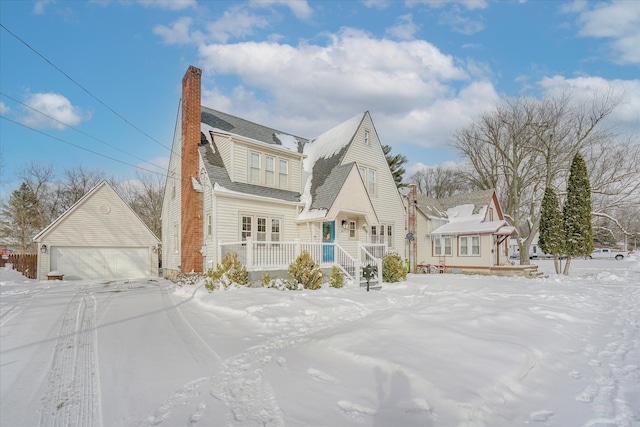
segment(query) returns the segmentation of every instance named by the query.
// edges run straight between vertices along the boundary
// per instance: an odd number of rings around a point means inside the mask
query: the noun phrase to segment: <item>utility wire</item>
[[[96,96],[66,73],[28,43],[10,30],[0,22],[0,27],[2,28],[32,51],[59,72],[89,95],[115,115],[151,140],[168,150],[174,154],[181,158],[181,153],[177,153],[142,130],[123,116],[101,100]]]
[[[123,150],[117,147],[87,133],[73,126],[59,120],[43,112],[24,103],[1,91],[0,92],[0,96],[3,96],[7,98],[48,118],[87,137],[90,138],[107,146],[139,160],[148,164],[148,160],[146,160],[133,154]]]
[[[168,175],[139,166],[134,165],[119,159],[103,154],[79,145],[70,142],[39,130],[24,124],[18,122],[2,115],[0,115],[0,118],[40,134],[88,152],[131,167],[168,178]],[[181,178],[172,177],[173,179],[177,179],[181,180]]]

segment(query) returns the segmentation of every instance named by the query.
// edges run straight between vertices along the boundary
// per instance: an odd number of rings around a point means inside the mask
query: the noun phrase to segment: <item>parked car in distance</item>
[[[622,260],[627,254],[626,252],[615,250],[608,248],[600,248],[595,250],[591,254],[586,256],[585,259],[611,259]]]

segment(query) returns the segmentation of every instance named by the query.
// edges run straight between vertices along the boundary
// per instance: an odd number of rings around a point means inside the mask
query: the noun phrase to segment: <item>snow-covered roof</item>
[[[505,227],[509,227],[507,222],[503,220],[484,222],[480,222],[473,220],[464,221],[451,222],[437,228],[430,233],[432,235],[453,235],[476,234],[497,233],[502,231],[498,234],[502,234],[508,230],[501,230]]]

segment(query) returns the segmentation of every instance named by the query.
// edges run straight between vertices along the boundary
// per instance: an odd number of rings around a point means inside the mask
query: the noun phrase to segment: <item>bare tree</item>
[[[33,161],[19,169],[17,175],[31,191],[35,198],[35,203],[33,223],[36,228],[40,230],[47,226],[57,215],[51,203],[51,196],[53,189],[54,170],[53,165],[36,162]]]
[[[64,172],[64,179],[60,181],[56,190],[56,212],[63,213],[68,209],[101,181],[106,179],[113,184],[115,180],[114,178],[108,179],[105,173],[98,170],[87,169],[80,165],[72,169],[66,169]]]
[[[440,198],[449,197],[461,193],[466,193],[473,190],[472,186],[467,180],[463,171],[466,165],[457,165],[449,167],[440,165],[426,167],[416,172],[410,177],[410,181],[416,184],[417,193],[434,198]]]
[[[161,218],[165,179],[163,176],[155,174],[148,174],[136,173],[137,180],[124,183],[119,186],[119,191],[135,212],[157,237],[161,239],[162,229],[162,223]]]
[[[505,216],[519,232],[520,263],[525,264],[529,262],[529,247],[539,229],[541,200],[546,185],[553,185],[563,189],[571,160],[578,151],[590,144],[606,139],[606,132],[600,130],[603,121],[620,101],[611,91],[603,94],[594,94],[591,102],[575,104],[567,94],[557,98],[540,99],[521,97],[506,100],[493,111],[483,114],[469,126],[454,133],[453,147],[472,165],[467,178],[478,190],[495,188],[501,200]]]

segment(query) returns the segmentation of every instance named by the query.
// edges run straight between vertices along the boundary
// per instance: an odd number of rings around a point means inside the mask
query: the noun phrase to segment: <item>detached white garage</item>
[[[38,280],[47,280],[49,273],[55,272],[63,276],[65,280],[82,279],[122,279],[158,276],[158,246],[160,241],[110,185],[106,181],[102,181],[55,221],[35,237],[39,251],[38,262]]]

